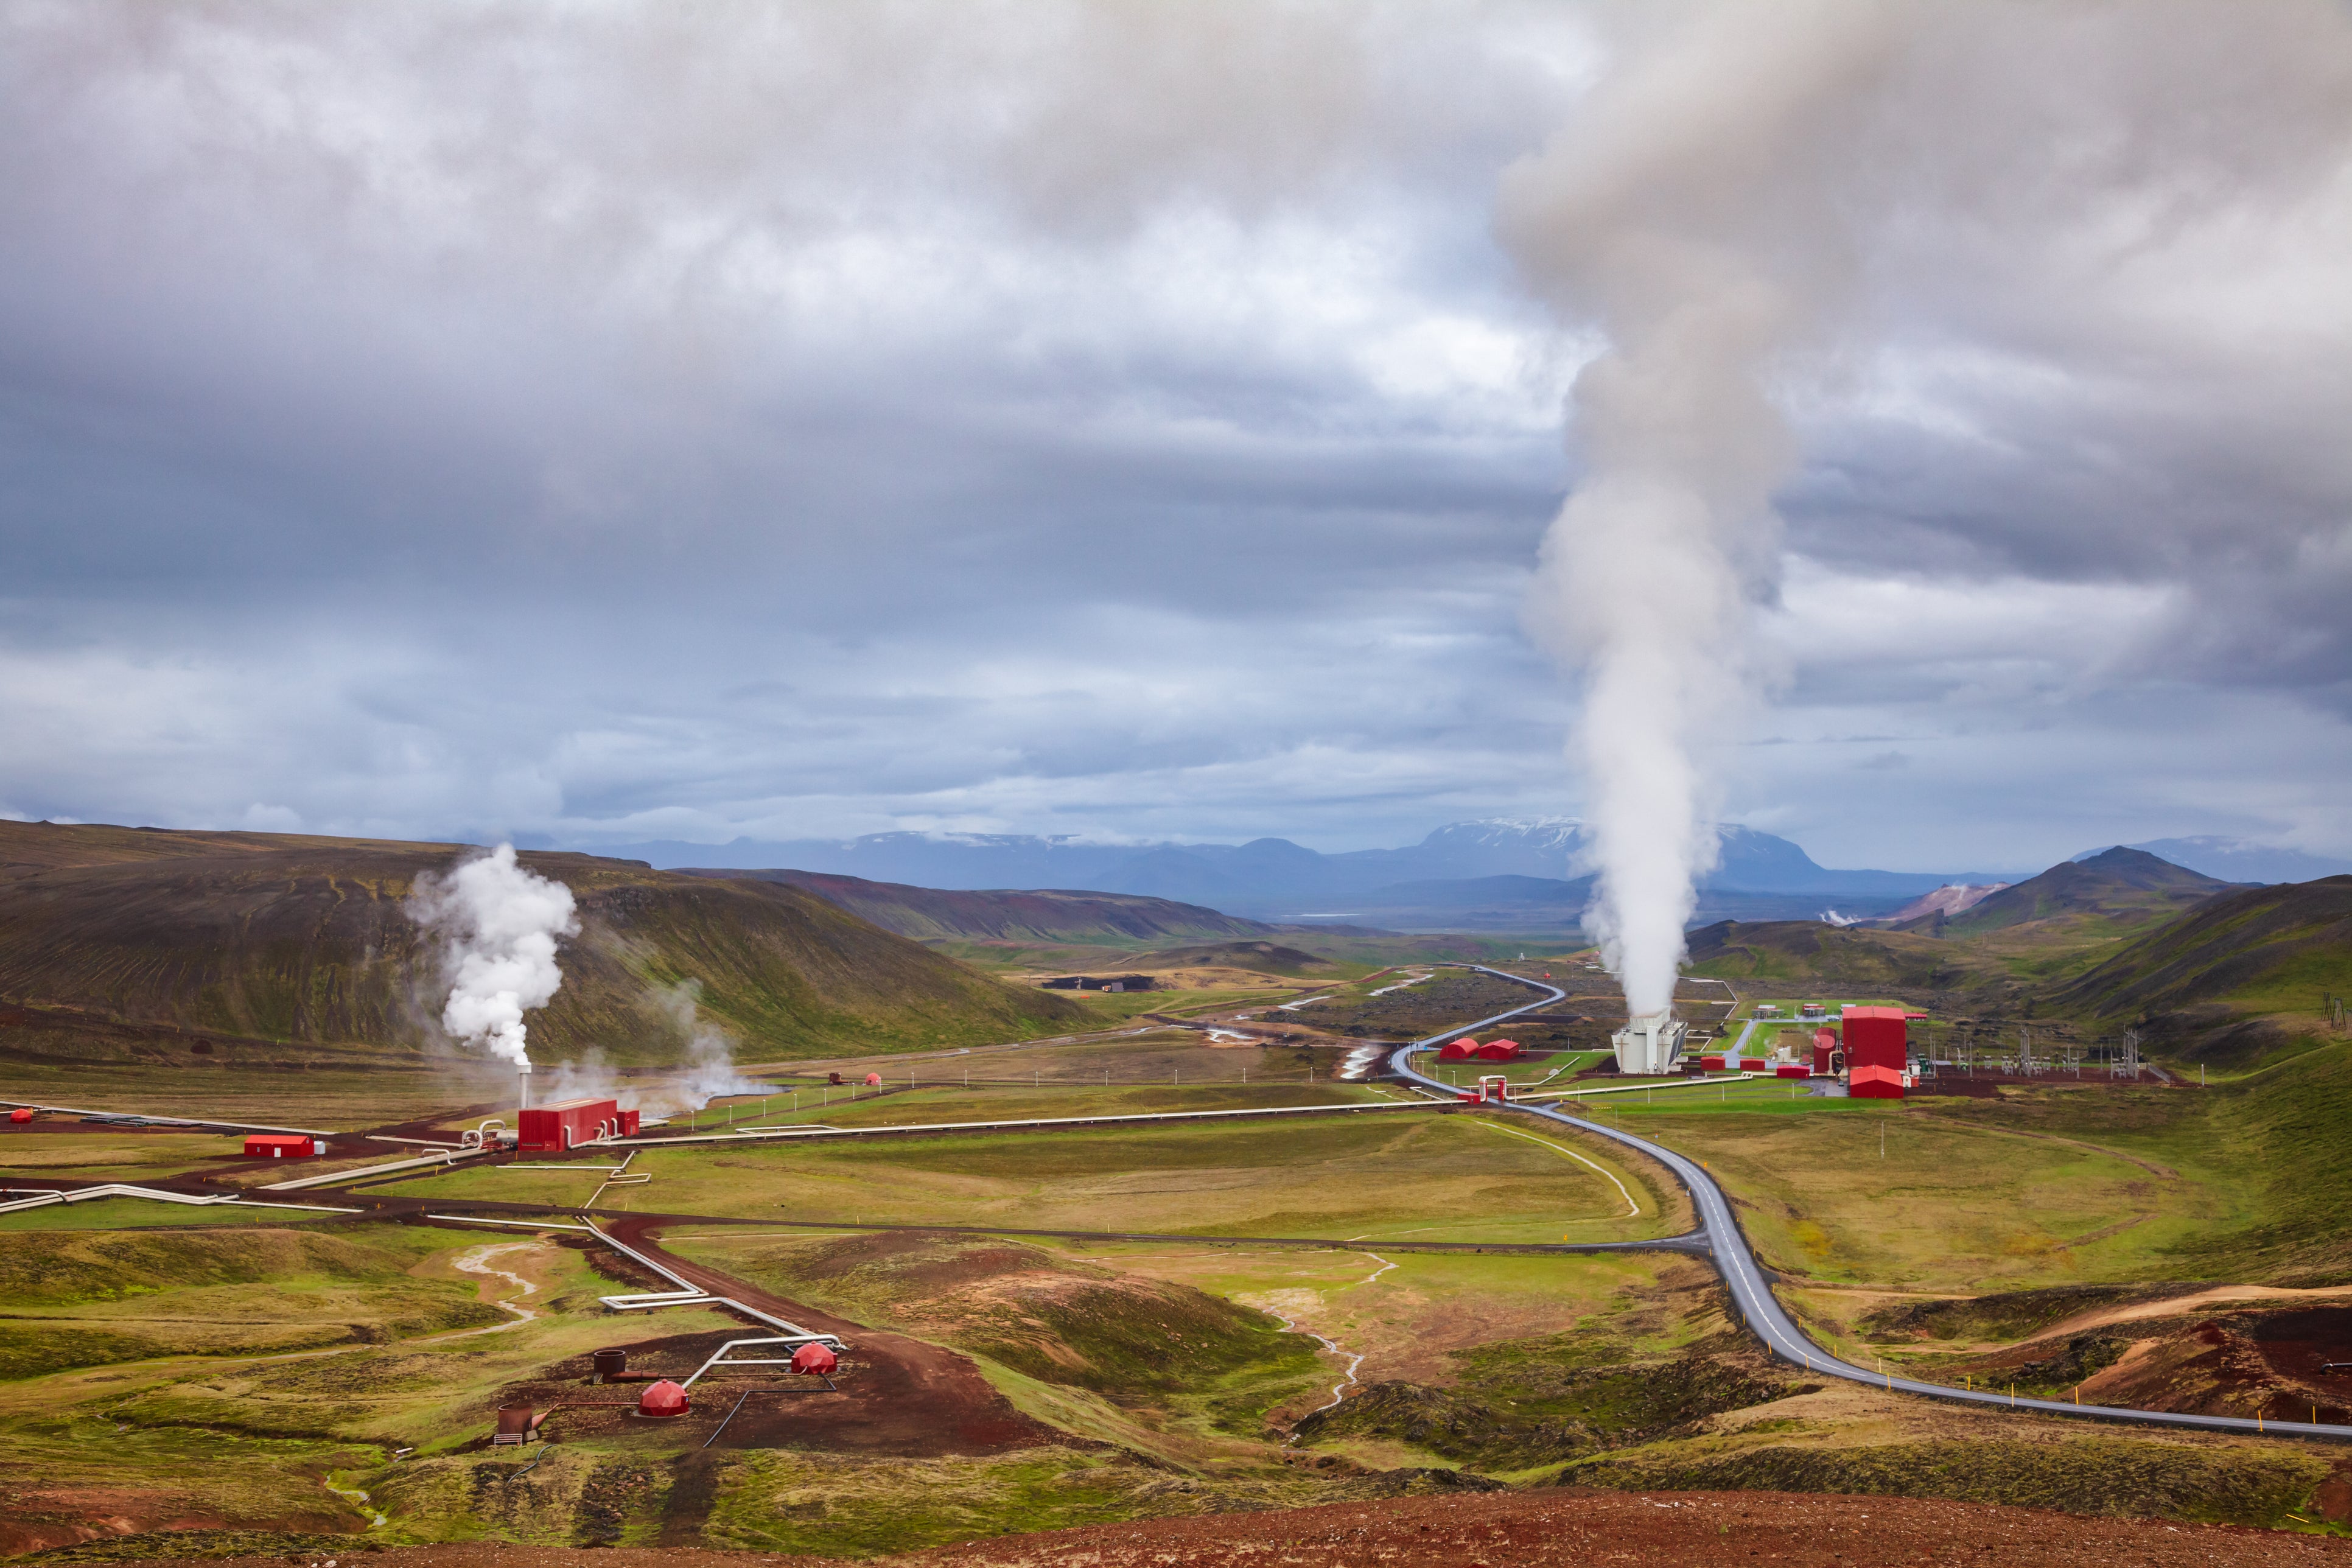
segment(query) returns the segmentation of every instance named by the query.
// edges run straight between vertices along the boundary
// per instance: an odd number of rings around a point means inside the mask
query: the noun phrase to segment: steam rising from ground
[[[635,1109],[655,1116],[670,1116],[698,1110],[718,1096],[772,1092],[772,1087],[743,1077],[734,1067],[734,1040],[720,1027],[699,1016],[700,981],[689,978],[655,991],[647,1000],[650,1013],[683,1047],[684,1065],[673,1075],[625,1077],[615,1071],[602,1052],[591,1052],[580,1060],[558,1065],[549,1076],[547,1095],[551,1100],[578,1097],[611,1098],[623,1109]]]
[[[406,904],[413,920],[442,940],[445,973],[452,986],[440,1020],[450,1036],[518,1065],[528,1061],[525,1012],[546,1005],[562,984],[556,942],[581,931],[573,897],[569,888],[520,867],[512,845],[501,845],[488,854],[464,862],[446,876],[420,875]]]
[[[1544,543],[1527,616],[1531,631],[1580,676],[1586,699],[1572,749],[1587,779],[1598,935],[1636,1014],[1669,1005],[1698,879],[1716,857],[1712,745],[1736,740],[1763,680],[1753,610],[1776,600],[1782,542],[1772,495],[1794,473],[1799,446],[1783,408],[1820,409],[1870,378],[1890,346],[1951,371],[1953,334],[2010,339],[2021,363],[2075,334],[2160,343],[2200,312],[2228,321],[2222,289],[2161,298],[2146,282],[2168,263],[2230,255],[2281,216],[2333,233],[2352,174],[2352,33],[2341,6],[2300,0],[2250,6],[2189,0],[1939,5],[1889,0],[1739,2],[1608,11],[1621,46],[1580,109],[1539,153],[1511,166],[1501,184],[1497,229],[1524,273],[1570,325],[1606,340],[1575,382],[1570,425],[1582,471]],[[1900,556],[1902,517],[1881,514],[1843,545]],[[2303,300],[2313,321],[2339,320],[2340,282]],[[2226,362],[2247,334],[2222,332],[2196,352]],[[1969,363],[1986,385],[2021,377],[1990,358]],[[2045,469],[2074,458],[2042,451]]]
[[[1885,8],[1818,5],[1722,7],[1625,65],[1600,87],[1569,134],[1509,173],[1503,190],[1504,229],[1528,268],[1564,306],[1602,324],[1611,346],[1577,378],[1573,416],[1585,473],[1544,542],[1529,621],[1539,637],[1583,672],[1586,705],[1574,744],[1589,783],[1598,934],[1636,1015],[1670,1005],[1697,879],[1717,858],[1711,801],[1693,750],[1713,730],[1735,719],[1748,681],[1748,605],[1778,543],[1769,492],[1793,468],[1796,444],[1764,387],[1770,359],[1806,321],[1808,294],[1833,269],[1836,224],[1762,171],[1803,162],[1803,144],[1838,123],[1836,100],[1883,51]]]

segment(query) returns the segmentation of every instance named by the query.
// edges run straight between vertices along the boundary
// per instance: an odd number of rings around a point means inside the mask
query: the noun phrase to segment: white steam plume
[[[1570,321],[1606,336],[1573,393],[1580,479],[1544,542],[1529,628],[1581,675],[1586,699],[1575,749],[1588,781],[1597,926],[1635,1013],[1669,1005],[1697,877],[1714,862],[1713,787],[1701,760],[1713,739],[1734,739],[1760,678],[1749,606],[1773,595],[1780,540],[1770,496],[1795,462],[1796,442],[1771,394],[1783,377],[1815,395],[1869,383],[1877,348],[1933,359],[1957,335],[1998,342],[2023,374],[2096,396],[2064,371],[2064,354],[2092,344],[2131,360],[2194,342],[2183,363],[2225,362],[2264,319],[2224,282],[2168,291],[2147,281],[2164,269],[2266,266],[2250,237],[2282,221],[2315,254],[2340,255],[2344,191],[2352,188],[2352,17],[2333,0],[2155,0],[1937,5],[1917,0],[1718,0],[1702,5],[1646,4],[1598,13],[1622,28],[1617,55],[1569,125],[1503,176],[1496,226],[1525,275]],[[2287,296],[2295,314],[2333,323],[2343,290],[2332,282]],[[2196,427],[2226,422],[2226,396],[2199,405]]]
[[[501,845],[488,854],[464,862],[444,877],[420,876],[406,905],[413,919],[444,942],[444,965],[452,987],[442,1014],[442,1026],[452,1037],[518,1064],[528,1062],[525,1012],[546,1005],[562,984],[556,942],[581,930],[570,888],[519,867],[512,845]]]
[[[650,1009],[683,1045],[684,1066],[672,1076],[625,1076],[615,1070],[601,1051],[591,1051],[579,1060],[557,1065],[549,1079],[546,1093],[551,1100],[582,1097],[614,1100],[617,1106],[663,1117],[699,1110],[718,1096],[773,1092],[773,1086],[745,1078],[734,1068],[734,1040],[721,1028],[699,1016],[700,981],[689,978],[655,991],[648,999]]]
[[[1675,25],[1635,46],[1563,134],[1504,176],[1499,225],[1530,279],[1575,320],[1599,321],[1610,346],[1579,375],[1572,400],[1581,479],[1546,538],[1528,618],[1534,633],[1582,675],[1585,706],[1573,748],[1589,784],[1590,857],[1598,870],[1593,921],[1633,1013],[1654,1013],[1670,1005],[1697,879],[1717,855],[1710,788],[1694,751],[1737,716],[1753,682],[1748,606],[1768,584],[1779,536],[1769,494],[1792,466],[1796,447],[1765,386],[1774,361],[1809,325],[1810,303],[1843,268],[1840,214],[1788,170],[1843,128],[1855,83],[1881,68],[1891,30],[1887,6],[1791,3],[1675,12]]]

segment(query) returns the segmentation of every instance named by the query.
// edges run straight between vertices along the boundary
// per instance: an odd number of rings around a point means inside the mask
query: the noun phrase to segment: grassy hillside
[[[1181,939],[1246,939],[1268,935],[1275,928],[1199,906],[1152,898],[1084,890],[953,890],[871,881],[853,877],[785,869],[751,870],[710,869],[682,873],[712,879],[753,880],[801,888],[886,930],[917,941],[969,940],[1057,942]]]
[[[401,907],[419,874],[445,868],[459,851],[450,847],[14,825],[0,844],[20,869],[0,877],[0,998],[53,1020],[60,1012],[89,1019],[96,1055],[138,1048],[115,1025],[158,1026],[174,1035],[159,1048],[176,1056],[203,1036],[218,1060],[236,1061],[244,1042],[287,1042],[413,1056],[436,1041],[436,954]],[[1083,1025],[1090,1016],[1060,997],[1000,984],[792,886],[753,881],[712,881],[575,854],[524,854],[532,869],[569,884],[579,901],[583,934],[564,946],[564,986],[530,1026],[538,1056],[553,1060],[599,1047],[622,1063],[668,1060],[684,1043],[650,1004],[656,988],[697,980],[704,1015],[734,1031],[749,1048],[803,1054],[969,1044]],[[23,1043],[0,1026],[0,1049]]]
[[[2084,939],[2115,936],[2169,918],[2236,887],[2136,850],[2119,847],[2082,861],[2063,863],[1990,897],[1939,925],[1942,935],[1974,936],[2032,925],[2052,933]]]
[[[1288,975],[1320,973],[1336,968],[1334,962],[1297,948],[1266,940],[1199,944],[1150,951],[1135,956],[1133,963],[1136,968],[1149,970],[1219,966]]]
[[[1690,932],[1688,973],[1717,978],[1835,983],[1864,990],[1944,990],[1964,988],[1989,979],[1989,965],[1965,948],[1918,934],[1854,927],[1839,928],[1814,921],[1742,922],[1727,921]]]
[[[2255,889],[2212,900],[2128,944],[2052,994],[2053,1006],[2111,1024],[2139,1023],[2158,1047],[2219,1066],[2246,1065],[2326,1027],[2329,997],[2352,996],[2352,876]]]

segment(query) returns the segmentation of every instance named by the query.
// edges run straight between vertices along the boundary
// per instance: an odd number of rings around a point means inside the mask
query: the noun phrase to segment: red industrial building
[[[1848,1006],[1843,1013],[1843,1031],[1850,1094],[1859,1098],[1903,1099],[1907,1066],[1907,1014],[1904,1008],[1882,1006]]]
[[[325,1153],[325,1142],[306,1135],[257,1133],[247,1135],[243,1152],[249,1157],[274,1158],[305,1157]]]
[[[1464,1037],[1449,1042],[1440,1048],[1437,1059],[1442,1062],[1471,1059],[1480,1049],[1480,1043],[1471,1037]]]
[[[639,1129],[640,1112],[620,1110],[612,1099],[582,1098],[520,1110],[518,1116],[518,1148],[524,1152],[560,1152],[574,1146],[607,1137],[634,1135]]]
[[[1518,1042],[1506,1038],[1497,1038],[1481,1046],[1476,1046],[1471,1054],[1477,1059],[1496,1061],[1512,1060],[1523,1058],[1526,1053]]]

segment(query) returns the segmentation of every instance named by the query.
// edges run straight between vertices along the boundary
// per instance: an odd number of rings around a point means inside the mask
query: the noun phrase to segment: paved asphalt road
[[[1845,1363],[1808,1339],[1779,1304],[1720,1188],[1706,1172],[1690,1159],[1651,1141],[1547,1107],[1513,1103],[1510,1110],[1573,1127],[1639,1150],[1670,1169],[1692,1195],[1702,1220],[1700,1234],[1748,1325],[1779,1357],[1813,1372],[1888,1389],[1950,1401],[2110,1421],[2286,1436],[2352,1439],[2352,1426],[2161,1412],[2018,1397],[1994,1392],[1963,1389],[1878,1373]],[[1452,1028],[1399,1048],[1390,1058],[1390,1068],[1399,1078],[1454,1097],[1463,1092],[1413,1068],[1412,1054],[1438,1042],[1563,999],[1561,990],[1484,966],[1471,965],[1483,972],[1545,992],[1540,999],[1468,1026]]]

